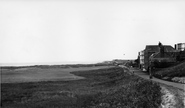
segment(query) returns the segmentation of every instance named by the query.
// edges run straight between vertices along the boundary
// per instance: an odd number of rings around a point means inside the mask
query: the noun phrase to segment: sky
[[[0,65],[11,64],[21,64],[32,63],[36,64],[43,63],[90,63],[116,59],[136,59],[138,55],[138,52],[144,49],[146,45],[157,45],[159,41],[166,45],[172,45],[185,42],[185,0],[109,0],[1,0],[0,3]]]

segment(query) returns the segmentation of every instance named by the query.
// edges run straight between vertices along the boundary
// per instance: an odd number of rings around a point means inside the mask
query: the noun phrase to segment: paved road
[[[172,82],[167,81],[163,80],[153,77],[151,80],[155,81],[156,82],[157,82],[171,86],[178,88],[185,91],[185,84],[178,83]],[[138,69],[134,68],[130,68],[130,71],[134,71],[134,75],[135,74],[143,78],[148,79],[150,80],[149,77],[150,76],[146,73]]]

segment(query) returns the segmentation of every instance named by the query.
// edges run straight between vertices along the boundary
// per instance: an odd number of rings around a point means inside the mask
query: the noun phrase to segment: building
[[[172,46],[168,45],[162,45],[159,41],[159,44],[157,45],[146,45],[144,52],[144,64],[143,68],[147,70],[149,70],[150,62],[151,58],[150,57],[152,54],[152,60],[159,61],[160,63],[160,60],[166,61],[167,60],[168,62],[167,58],[170,60],[174,61],[174,58],[176,58],[176,54],[177,50],[175,50]],[[172,57],[173,59],[173,60],[171,59]]]
[[[177,59],[178,61],[182,61],[185,60],[185,43],[177,43],[176,45],[175,43],[175,48],[178,52]]]
[[[165,50],[165,47],[161,44],[159,44],[159,52],[152,54],[149,58],[149,60],[150,64],[149,62],[150,67],[161,68],[168,67],[175,63],[176,63],[177,60],[176,59],[178,52],[179,51],[174,50],[176,49],[172,50],[169,51],[169,50],[167,47],[166,49],[168,49],[166,52]]]
[[[144,50],[143,50],[138,53],[139,57],[139,67],[140,69],[144,67]]]
[[[179,51],[185,51],[185,43],[179,43],[175,44],[175,49]]]

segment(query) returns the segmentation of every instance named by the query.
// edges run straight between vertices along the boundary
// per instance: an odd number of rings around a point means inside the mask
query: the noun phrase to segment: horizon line
[[[93,61],[73,61],[59,62],[30,62],[24,63],[26,62],[18,63],[20,62],[16,63],[0,63],[0,66],[28,66],[43,65],[63,65],[78,64],[92,64],[101,63],[106,61],[110,61],[117,60],[115,59],[110,59],[112,60],[107,60]],[[116,59],[118,60],[130,60],[132,59]]]

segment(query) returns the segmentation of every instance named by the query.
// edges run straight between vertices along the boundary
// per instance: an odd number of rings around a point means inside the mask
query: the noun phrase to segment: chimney
[[[164,47],[160,41],[158,45],[160,50],[159,50],[161,58],[162,57],[164,57]]]

